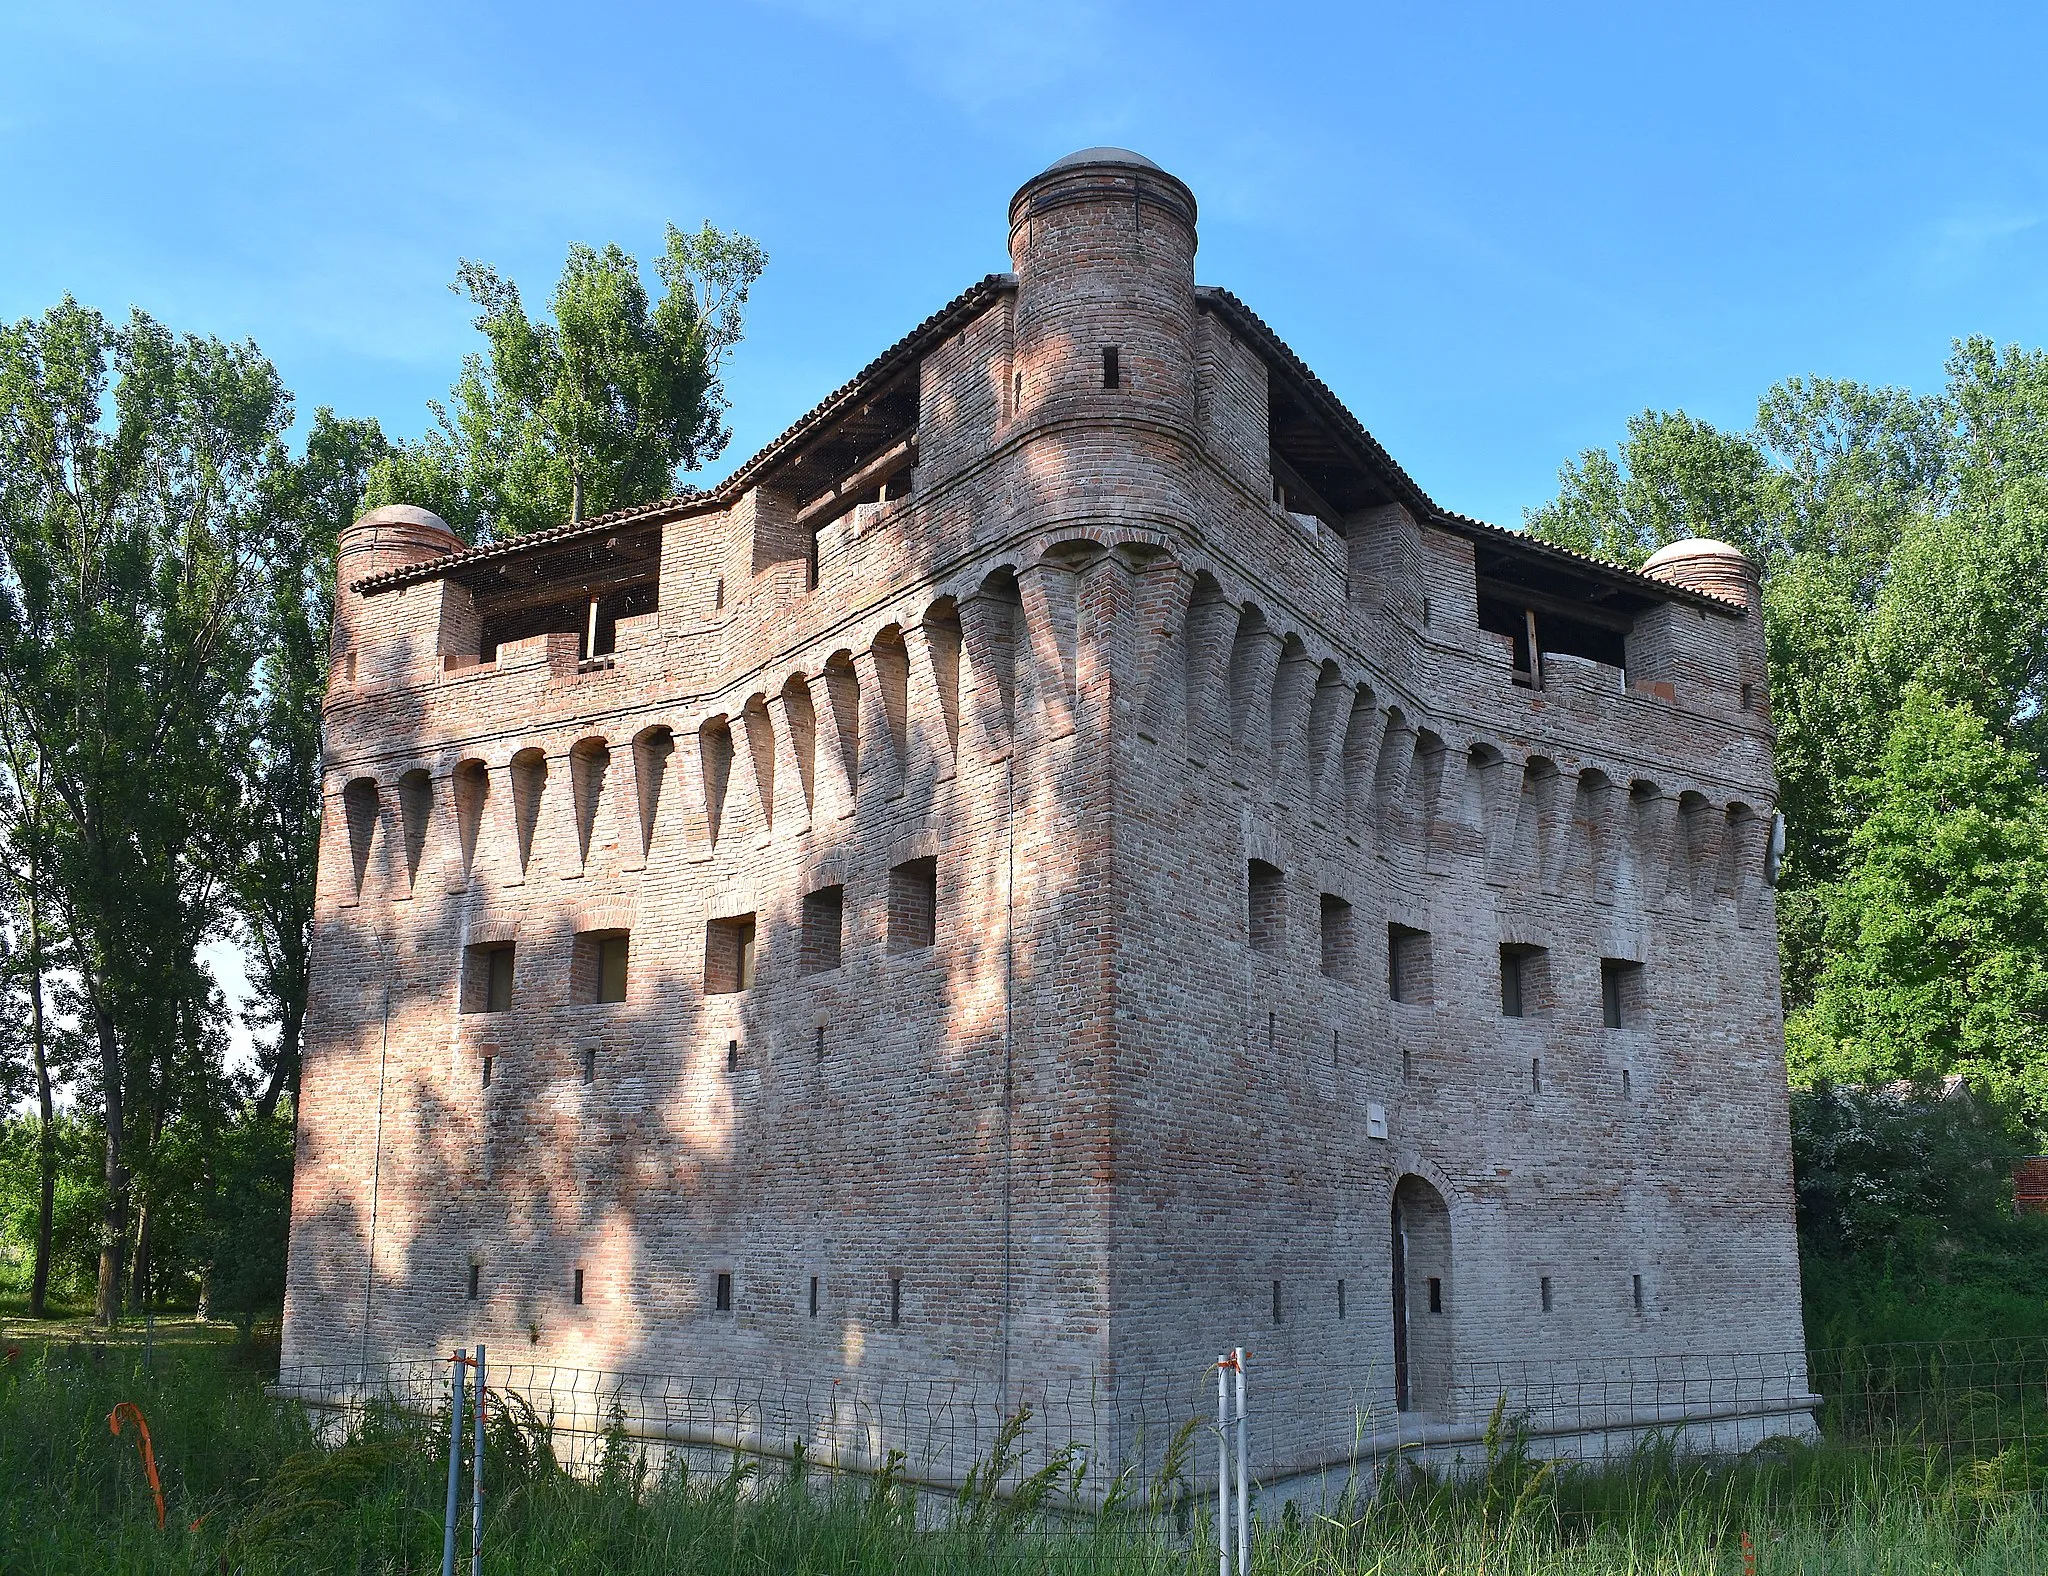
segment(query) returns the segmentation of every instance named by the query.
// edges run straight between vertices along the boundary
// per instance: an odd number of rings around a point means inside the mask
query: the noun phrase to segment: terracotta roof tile
[[[716,487],[708,491],[690,489],[674,497],[519,536],[507,538],[359,579],[350,588],[359,593],[380,591],[433,578],[475,562],[594,534],[631,522],[651,521],[731,507],[761,474],[871,390],[875,383],[924,353],[934,342],[959,329],[1016,284],[1013,274],[989,274],[934,312],[754,455]]]

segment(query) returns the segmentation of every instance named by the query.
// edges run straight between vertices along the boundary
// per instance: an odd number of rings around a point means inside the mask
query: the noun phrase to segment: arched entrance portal
[[[1452,1293],[1451,1217],[1442,1195],[1423,1178],[1410,1174],[1399,1178],[1392,1196],[1392,1291],[1396,1401],[1399,1410],[1441,1415],[1445,1408],[1449,1389],[1451,1348],[1449,1315]]]

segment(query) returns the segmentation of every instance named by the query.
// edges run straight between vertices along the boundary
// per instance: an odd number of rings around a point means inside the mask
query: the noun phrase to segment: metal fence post
[[[464,1374],[467,1357],[466,1350],[458,1350],[450,1360],[450,1398],[449,1409],[450,1449],[444,1527],[443,1576],[454,1576],[457,1514],[461,1468],[461,1447],[464,1413]]]
[[[471,1576],[481,1576],[481,1555],[485,1445],[486,1366],[486,1346],[480,1342],[475,1351],[475,1365],[472,1488]]]
[[[1217,1424],[1218,1446],[1217,1529],[1219,1561],[1219,1576],[1230,1576],[1229,1487],[1228,1368],[1230,1359],[1227,1354],[1217,1360]]]
[[[1237,1417],[1237,1496],[1239,1576],[1250,1576],[1249,1547],[1246,1394],[1245,1361],[1247,1354],[1242,1347],[1233,1350]]]

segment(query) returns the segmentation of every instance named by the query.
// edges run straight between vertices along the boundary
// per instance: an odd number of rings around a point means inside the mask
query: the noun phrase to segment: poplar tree
[[[214,905],[237,798],[231,734],[254,662],[247,608],[277,531],[275,478],[283,467],[292,401],[255,346],[175,334],[139,311],[119,326],[68,298],[45,314],[0,330],[0,706],[40,779],[48,813],[44,886],[65,935],[93,1057],[78,1085],[100,1121],[104,1193],[95,1313],[105,1323],[120,1316],[131,1227],[131,1120],[138,1097],[158,1128],[183,1029],[179,1009],[193,997],[194,949],[219,919]]]
[[[744,306],[767,261],[755,241],[705,225],[693,235],[670,226],[655,269],[665,294],[651,301],[637,262],[614,243],[600,251],[573,244],[551,299],[552,321],[529,314],[517,285],[488,264],[463,260],[454,287],[480,309],[474,324],[487,341],[485,350],[466,357],[449,405],[432,404],[436,427],[419,443],[402,445],[372,476],[366,503],[410,503],[432,508],[466,537],[515,535],[658,499],[674,492],[678,468],[693,470],[718,457],[729,440],[721,366],[742,336]]]

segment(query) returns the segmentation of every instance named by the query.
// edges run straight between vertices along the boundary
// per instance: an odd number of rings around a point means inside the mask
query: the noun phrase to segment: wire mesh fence
[[[1757,1491],[1824,1503],[1889,1472],[1976,1497],[2048,1494],[2048,1342],[1982,1341],[1821,1351],[1451,1363],[1400,1376],[1381,1365],[1249,1368],[1246,1451],[1257,1501],[1324,1510],[1421,1482],[1456,1485],[1510,1469],[1527,1477],[1546,1474],[1561,1515],[1576,1497],[1596,1509],[1607,1484],[1643,1482],[1646,1471],[1713,1473]],[[1027,1485],[1049,1505],[1084,1514],[1141,1506],[1185,1509],[1214,1495],[1218,1426],[1213,1369],[1146,1381],[1079,1378],[997,1388],[964,1380],[721,1378],[494,1363],[489,1376],[491,1404],[532,1418],[565,1466],[587,1470],[622,1448],[659,1467],[717,1470],[737,1458],[760,1464],[800,1459],[808,1472],[889,1480],[940,1498],[999,1478],[1003,1494]],[[373,1405],[431,1418],[446,1410],[449,1372],[444,1358],[290,1367],[280,1372],[275,1392],[308,1404],[335,1429]]]

